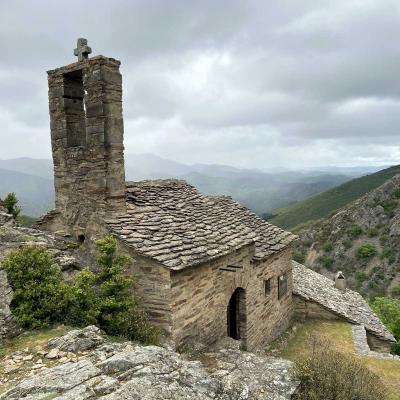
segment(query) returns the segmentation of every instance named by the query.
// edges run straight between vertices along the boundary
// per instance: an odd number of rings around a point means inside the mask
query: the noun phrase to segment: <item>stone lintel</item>
[[[94,57],[66,65],[65,66],[50,70],[47,71],[47,74],[52,76],[55,75],[63,74],[71,72],[80,70],[91,64],[97,64],[101,65],[108,64],[115,67],[119,67],[121,63],[120,61],[113,58],[106,57],[102,55],[99,55]]]

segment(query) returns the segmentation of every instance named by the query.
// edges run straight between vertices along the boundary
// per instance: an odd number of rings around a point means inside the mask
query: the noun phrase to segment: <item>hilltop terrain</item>
[[[394,166],[368,175],[353,179],[349,181],[322,193],[313,196],[285,208],[277,210],[275,216],[268,220],[275,225],[288,229],[326,217],[340,208],[359,198],[365,194],[381,185],[389,179],[400,173],[400,166]]]
[[[299,233],[300,240],[295,258],[308,266],[329,276],[340,270],[344,272],[348,279],[350,286],[365,295],[372,296],[386,294],[400,284],[400,253],[399,249],[400,227],[400,175],[396,175],[377,188],[371,191],[338,211],[332,216],[326,219],[318,221]]]

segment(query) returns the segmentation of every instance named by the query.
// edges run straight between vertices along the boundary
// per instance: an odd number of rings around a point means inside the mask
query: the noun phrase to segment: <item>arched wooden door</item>
[[[245,290],[242,288],[237,288],[232,295],[229,301],[227,308],[227,335],[232,338],[236,340],[240,340],[245,338],[246,334],[246,307]]]

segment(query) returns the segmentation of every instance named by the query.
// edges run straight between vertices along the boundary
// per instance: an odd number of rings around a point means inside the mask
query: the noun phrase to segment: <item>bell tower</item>
[[[102,56],[88,57],[91,52],[86,40],[81,38],[74,52],[79,61],[48,72],[49,102],[52,154],[54,166],[55,210],[47,216],[53,215],[49,224],[43,219],[44,228],[54,231],[63,230],[82,240],[95,229],[96,221],[126,212],[122,103],[122,79],[119,69],[120,61]]]

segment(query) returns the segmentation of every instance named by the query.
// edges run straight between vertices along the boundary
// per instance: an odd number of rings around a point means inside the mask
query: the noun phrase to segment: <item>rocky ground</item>
[[[279,400],[290,399],[297,385],[290,377],[291,362],[276,357],[264,357],[241,351],[225,343],[220,349],[216,348],[212,351],[193,354],[179,354],[169,349],[155,346],[144,346],[131,342],[112,342],[101,334],[97,327],[92,326],[81,330],[74,330],[61,337],[50,339],[46,345],[17,351],[5,355],[2,360],[0,387],[8,386],[8,390],[0,395],[1,400],[25,399],[30,400],[55,399],[62,400],[72,399],[145,400],[178,400],[189,399],[206,400],[210,399],[221,400],[241,399]]]

